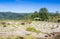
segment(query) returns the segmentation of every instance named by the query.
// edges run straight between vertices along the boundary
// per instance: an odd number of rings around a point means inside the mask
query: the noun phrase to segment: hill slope
[[[7,12],[0,12],[0,20],[5,19],[13,19],[11,20],[18,19],[23,19],[29,14],[27,13],[19,13]]]

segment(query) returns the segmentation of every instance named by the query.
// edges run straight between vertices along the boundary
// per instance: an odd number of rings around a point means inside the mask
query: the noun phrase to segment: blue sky
[[[37,11],[39,11],[40,8],[42,8],[46,7],[49,11],[49,12],[53,12],[58,11],[60,12],[60,0],[0,0],[0,12],[9,12],[7,11],[15,12],[22,13],[26,12],[24,13],[28,12],[26,13]]]

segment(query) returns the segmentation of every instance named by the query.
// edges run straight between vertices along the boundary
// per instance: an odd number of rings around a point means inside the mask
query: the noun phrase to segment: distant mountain
[[[19,13],[7,12],[0,12],[0,20],[5,19],[9,19],[13,20],[18,19],[25,19],[25,17],[29,14],[27,13]]]
[[[49,13],[51,17],[52,16],[58,16],[60,19],[60,13]]]
[[[33,13],[20,13],[8,12],[0,12],[0,20],[10,19],[13,20],[21,20],[26,18],[26,17],[30,18],[28,17]],[[50,16],[54,16],[56,14],[54,13],[50,13],[49,12]],[[60,17],[60,14],[57,16]]]

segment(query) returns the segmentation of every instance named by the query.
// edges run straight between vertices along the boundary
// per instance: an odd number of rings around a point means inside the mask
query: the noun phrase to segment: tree
[[[33,18],[38,17],[38,12],[36,11],[31,15],[31,19],[35,19]]]
[[[47,9],[45,8],[41,8],[39,12],[39,16],[44,22],[44,20],[48,20],[49,18],[49,14]]]

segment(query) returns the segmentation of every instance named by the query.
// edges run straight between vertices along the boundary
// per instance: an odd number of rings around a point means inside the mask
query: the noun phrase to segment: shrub
[[[41,32],[33,27],[29,27],[25,30],[29,31],[38,33]]]
[[[3,27],[6,27],[6,25],[3,25]]]
[[[21,23],[21,25],[24,25],[26,23]]]

